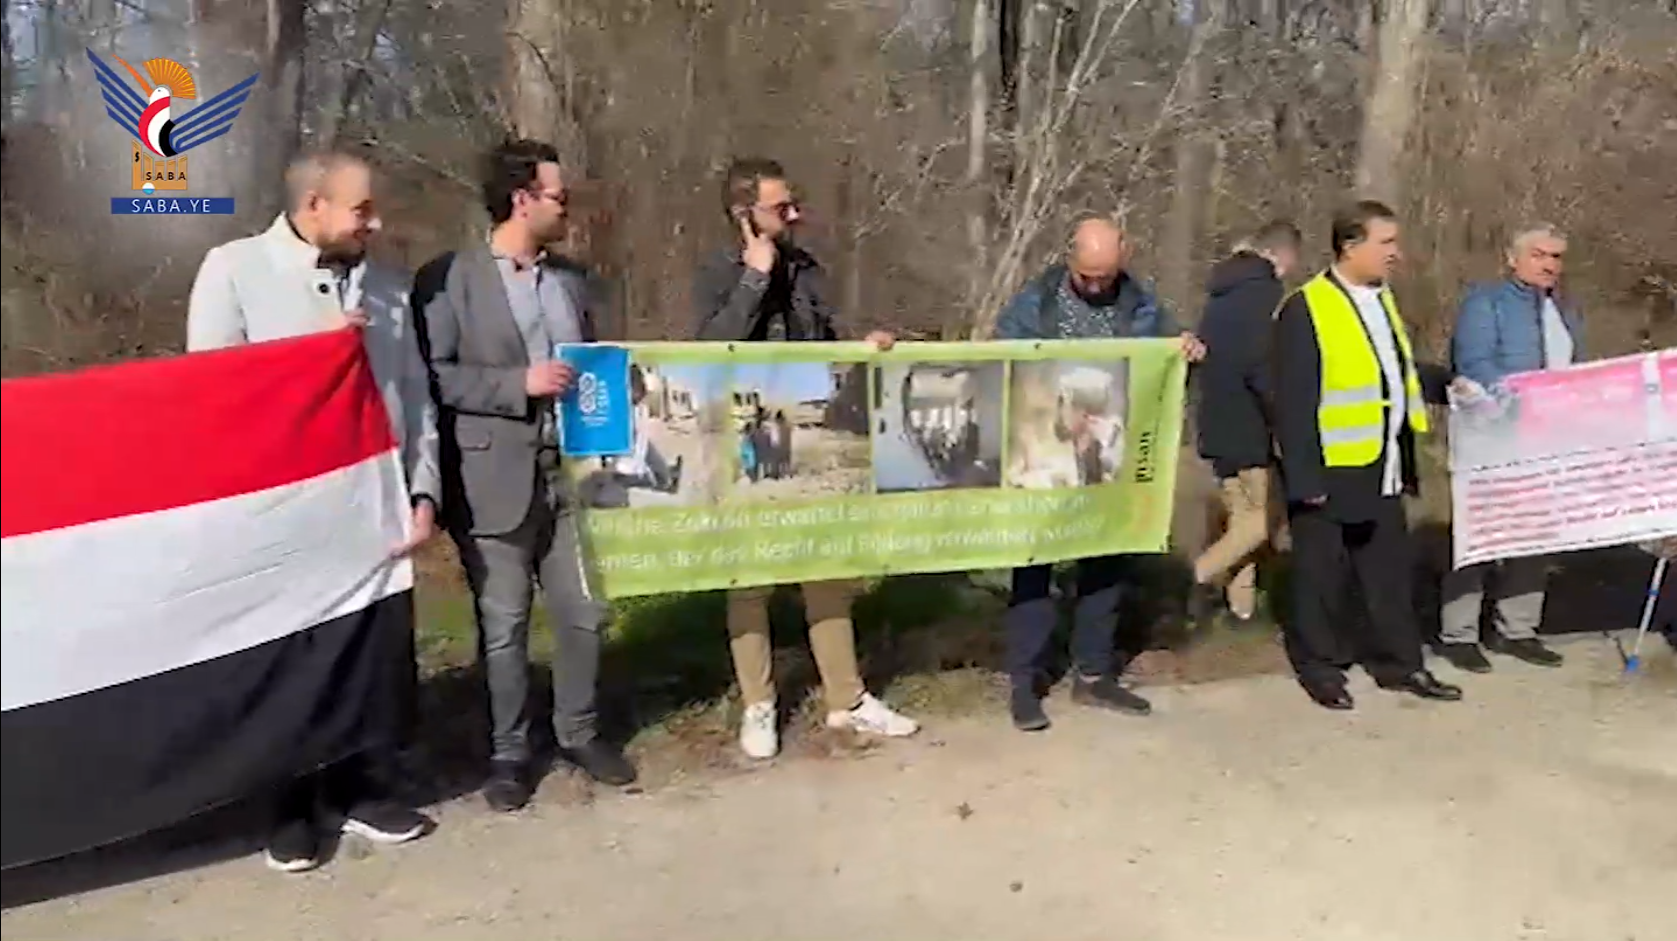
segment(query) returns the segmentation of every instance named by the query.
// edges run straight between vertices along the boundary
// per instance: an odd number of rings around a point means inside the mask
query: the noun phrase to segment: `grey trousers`
[[[546,617],[554,632],[553,693],[553,728],[560,747],[579,747],[595,738],[596,696],[605,605],[591,596],[583,570],[576,516],[544,482],[538,482],[528,515],[518,529],[502,535],[456,536],[468,584],[473,593],[480,654],[486,673],[491,719],[491,757],[495,760],[527,761],[530,757],[531,706],[529,700],[528,642],[533,596],[532,576],[539,581],[546,595]]]
[[[1513,640],[1534,638],[1541,620],[1547,575],[1544,557],[1523,557],[1467,566],[1447,573],[1443,578],[1440,640],[1444,643],[1479,643],[1481,615],[1486,592],[1491,596],[1494,626],[1504,638]]]

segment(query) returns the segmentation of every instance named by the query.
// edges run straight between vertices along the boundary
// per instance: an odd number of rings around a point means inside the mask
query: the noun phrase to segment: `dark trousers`
[[[1293,548],[1292,611],[1283,628],[1286,650],[1298,680],[1307,685],[1340,685],[1346,668],[1359,660],[1376,680],[1397,680],[1423,668],[1421,636],[1413,600],[1411,547],[1400,497],[1380,499],[1371,520],[1347,523],[1333,518],[1329,510],[1294,503],[1288,508]],[[1367,609],[1364,619],[1343,610],[1349,580],[1354,578]]]
[[[387,799],[390,793],[393,760],[387,751],[381,749],[378,753],[364,752],[296,778],[282,786],[275,809],[277,827],[299,821],[311,821],[323,810],[332,814],[347,814],[359,804]]]
[[[336,814],[348,814],[357,804],[391,799],[397,786],[397,753],[411,745],[419,708],[418,672],[414,631],[410,628],[391,634],[393,644],[384,661],[390,672],[382,681],[390,696],[379,701],[382,706],[370,721],[385,731],[387,737],[360,752],[286,782],[280,787],[274,809],[277,826],[299,821],[312,821],[321,809]]]
[[[1103,676],[1111,671],[1123,561],[1123,556],[1103,556],[1078,561],[1076,575],[1076,603],[1071,643],[1073,666],[1078,675],[1089,678]],[[1050,564],[1013,569],[1010,606],[1006,616],[1008,670],[1014,684],[1030,684],[1045,667],[1045,654],[1059,617],[1051,592],[1053,568]]]

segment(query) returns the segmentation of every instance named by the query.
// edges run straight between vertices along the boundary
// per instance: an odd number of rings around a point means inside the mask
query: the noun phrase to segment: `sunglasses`
[[[793,216],[801,213],[801,206],[797,200],[787,200],[782,202],[767,206],[759,205],[754,207],[774,214],[783,221],[790,221]]]
[[[552,191],[532,189],[524,190],[533,199],[551,202],[559,206],[563,207],[568,205],[569,195],[567,191]]]

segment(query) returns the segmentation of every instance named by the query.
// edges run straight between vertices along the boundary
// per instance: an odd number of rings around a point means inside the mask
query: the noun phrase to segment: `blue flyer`
[[[555,347],[555,358],[569,364],[577,373],[573,388],[558,400],[556,419],[562,454],[574,457],[595,457],[624,455],[633,451],[633,419],[630,383],[630,353],[625,347],[596,344],[560,344]]]

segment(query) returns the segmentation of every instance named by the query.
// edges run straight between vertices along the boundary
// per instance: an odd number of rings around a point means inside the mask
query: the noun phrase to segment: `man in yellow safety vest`
[[[1415,440],[1429,427],[1413,352],[1388,282],[1399,257],[1399,226],[1391,208],[1366,200],[1336,214],[1332,226],[1333,265],[1290,296],[1278,311],[1276,346],[1276,426],[1294,551],[1292,612],[1285,625],[1286,649],[1300,684],[1317,704],[1341,711],[1355,706],[1345,682],[1345,670],[1357,658],[1380,687],[1438,700],[1460,700],[1462,690],[1437,680],[1424,666],[1420,631],[1411,593],[1411,554],[1402,497],[1417,490]],[[1355,577],[1368,610],[1364,619],[1339,610],[1347,577]]]

